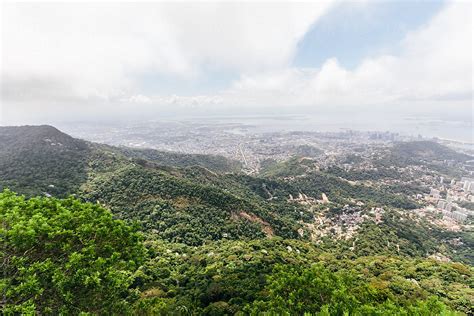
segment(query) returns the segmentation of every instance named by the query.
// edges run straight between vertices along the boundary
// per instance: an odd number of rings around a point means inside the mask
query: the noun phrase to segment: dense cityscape
[[[422,205],[416,213],[439,226],[449,230],[463,230],[472,231],[474,212],[472,208],[474,201],[474,159],[461,163],[451,159],[440,159],[429,160],[430,166],[422,165],[388,165],[380,163],[389,157],[394,144],[416,141],[434,141],[470,155],[474,152],[472,143],[428,138],[418,135],[409,136],[392,132],[343,130],[331,132],[291,131],[260,131],[258,126],[236,122],[231,123],[212,120],[205,122],[193,121],[171,121],[128,124],[120,126],[70,125],[65,128],[73,135],[89,140],[120,146],[136,148],[151,148],[164,151],[192,154],[219,155],[240,162],[244,173],[258,176],[261,170],[272,164],[286,161],[296,156],[306,160],[307,172],[341,170],[340,178],[352,184],[359,184],[371,187],[386,188],[399,185],[417,187],[419,192],[412,194],[411,198]],[[290,196],[289,201],[310,205],[322,201],[317,197],[308,197],[303,192],[297,197]],[[391,174],[395,177],[349,180],[349,174]],[[356,218],[349,226],[359,226]],[[291,176],[286,179],[291,180]]]

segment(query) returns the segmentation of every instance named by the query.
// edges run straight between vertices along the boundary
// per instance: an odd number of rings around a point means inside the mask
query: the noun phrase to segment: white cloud
[[[469,96],[472,92],[472,19],[469,3],[455,2],[449,4],[426,25],[415,31],[408,33],[402,44],[401,52],[398,56],[386,55],[366,59],[353,70],[344,69],[335,59],[328,59],[320,69],[286,69],[276,72],[261,73],[253,76],[244,75],[234,85],[232,94],[253,97],[253,103],[269,102],[276,105],[334,106],[351,105],[357,110],[359,105],[384,106],[401,104],[423,100],[435,102],[464,96],[464,105],[472,104]],[[418,110],[430,110],[424,107]]]
[[[118,113],[126,113],[131,109],[145,113],[156,113],[162,108],[176,109],[203,108],[208,112],[220,108],[255,108],[259,107],[286,108],[297,106],[309,108],[390,109],[401,106],[426,112],[437,107],[447,110],[452,106],[472,107],[472,27],[471,4],[467,2],[451,2],[425,25],[408,33],[400,46],[400,52],[395,55],[372,56],[363,61],[354,69],[345,69],[333,57],[315,70],[290,67],[298,43],[311,26],[330,7],[330,2],[313,4],[307,3],[257,4],[248,3],[236,3],[123,4],[104,4],[87,6],[83,4],[54,4],[46,5],[16,4],[5,6],[2,39],[3,43],[2,98],[10,104],[11,117],[26,115],[35,105],[60,111],[62,102],[67,102],[76,113],[108,113],[113,108]],[[136,78],[145,73],[157,73],[165,76],[198,79],[206,69],[229,70],[242,74],[230,87],[212,95],[181,96],[177,95],[144,95]]]
[[[123,102],[140,103],[151,103],[152,101],[150,97],[140,94],[136,95],[132,95],[131,97],[124,99],[122,99]]]
[[[91,4],[81,3],[52,3],[48,4],[16,3],[3,4],[2,40],[3,48],[2,74],[4,91],[3,98],[24,99],[34,99],[40,97],[66,97],[88,100],[122,97],[132,94],[140,88],[136,79],[145,72],[187,78],[199,76],[204,66],[236,72],[285,66],[290,62],[297,43],[316,19],[325,12],[330,5],[328,1],[315,3],[283,3],[270,5],[262,3],[124,3],[120,4],[108,3]],[[33,82],[44,82],[42,89],[51,88],[51,91],[39,93],[35,90],[27,90]]]

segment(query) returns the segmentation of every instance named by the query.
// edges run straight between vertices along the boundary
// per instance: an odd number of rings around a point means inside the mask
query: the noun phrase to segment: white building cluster
[[[437,206],[441,211],[444,216],[449,217],[457,221],[462,222],[466,221],[469,216],[473,216],[474,212],[458,206],[458,205],[454,203],[448,198],[447,200],[440,199],[438,202]]]
[[[460,181],[453,179],[447,184],[443,185],[444,179],[440,179],[441,187],[435,188],[431,188],[429,195],[427,199],[435,205],[438,210],[442,213],[444,217],[448,217],[460,222],[466,222],[469,217],[474,217],[474,211],[472,211],[460,206],[458,203],[465,201],[474,201],[474,178],[462,177]],[[446,192],[446,198],[443,198],[444,193],[441,192]]]
[[[463,185],[463,189],[465,192],[474,193],[474,179],[472,178],[463,177],[461,180],[461,182]]]

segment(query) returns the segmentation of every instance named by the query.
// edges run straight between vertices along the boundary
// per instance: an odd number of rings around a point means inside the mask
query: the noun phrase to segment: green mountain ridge
[[[332,169],[315,170],[312,158],[295,157],[287,161],[270,163],[255,177],[240,172],[240,163],[219,156],[191,155],[109,146],[75,139],[50,126],[22,127],[0,127],[0,190],[8,188],[29,197],[51,195],[31,202],[34,207],[45,204],[45,212],[38,210],[47,225],[50,203],[63,204],[66,211],[72,205],[55,199],[73,194],[77,199],[111,211],[115,219],[139,230],[147,250],[146,262],[133,269],[133,282],[126,285],[139,293],[140,298],[128,296],[129,303],[123,302],[132,314],[185,314],[183,306],[192,314],[220,315],[225,314],[258,314],[262,312],[301,314],[305,311],[315,314],[327,310],[330,315],[341,315],[345,311],[355,314],[398,312],[402,315],[424,315],[422,310],[448,314],[451,308],[464,313],[470,313],[470,301],[474,296],[472,289],[473,239],[463,232],[448,232],[417,216],[416,209],[419,205],[409,194],[348,180],[345,173]],[[317,292],[325,282],[333,282],[335,287],[328,287],[327,298],[313,304],[293,305],[295,294],[303,301],[314,294],[283,293],[278,284],[292,279],[295,289],[308,286]],[[3,223],[15,223],[23,217],[10,215],[21,211],[25,204],[7,192],[0,204]],[[465,263],[444,263],[426,258],[440,255]],[[32,226],[32,235],[42,231],[34,222],[21,219],[23,227]],[[430,153],[417,155],[421,157],[432,157],[439,146],[422,144]],[[441,147],[444,157],[456,158],[451,150]],[[380,264],[380,271],[368,273],[365,268]],[[352,296],[345,288],[357,289],[360,296]],[[416,145],[406,143],[404,153]],[[463,242],[455,247],[451,241],[459,239]],[[396,144],[390,155],[402,149]],[[344,293],[339,305],[336,293]],[[8,235],[16,233],[7,224]],[[403,268],[396,271],[393,261]],[[399,163],[418,163],[401,159]],[[318,274],[325,276],[319,281],[315,281]],[[323,193],[330,201],[323,201]]]
[[[97,167],[115,168],[117,162],[126,160],[133,161],[138,164],[151,163],[163,166],[183,167],[198,166],[214,171],[223,172],[230,172],[239,169],[239,163],[220,156],[196,155],[163,152],[149,149],[134,149],[123,147],[116,147],[94,143],[74,138],[51,126],[50,125],[34,126],[0,127],[0,188],[7,187],[30,196],[39,195],[45,192],[55,195],[65,196],[76,192],[79,186],[87,181],[87,174],[91,169],[95,169],[94,164],[101,164],[100,159],[109,159]]]

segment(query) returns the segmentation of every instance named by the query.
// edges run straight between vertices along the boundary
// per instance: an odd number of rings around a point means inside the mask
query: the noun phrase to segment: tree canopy
[[[132,287],[135,272],[145,258],[145,250],[135,229],[121,221],[113,219],[112,214],[98,204],[82,203],[75,199],[36,198],[26,199],[11,192],[0,193],[1,251],[3,275],[1,285],[4,296],[2,304],[6,314],[21,313],[36,313],[47,314],[54,313],[77,314],[81,312],[102,313],[116,313],[123,310],[135,296]]]

